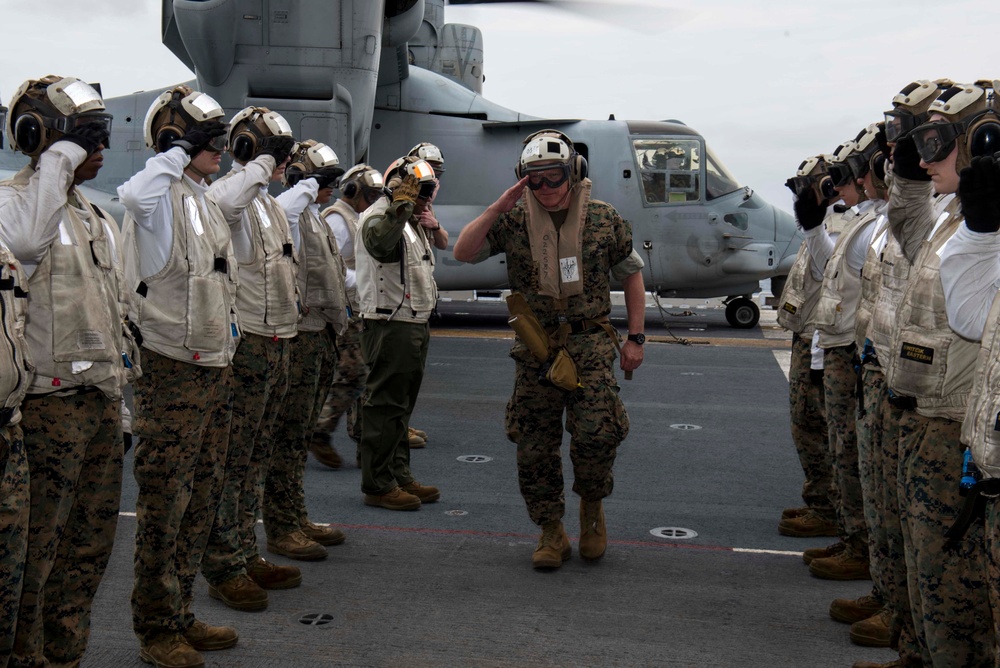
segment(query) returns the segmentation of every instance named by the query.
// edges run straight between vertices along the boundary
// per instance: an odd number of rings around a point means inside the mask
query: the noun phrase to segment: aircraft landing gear
[[[742,329],[748,329],[757,325],[760,317],[760,311],[758,306],[750,298],[743,296],[728,299],[730,300],[726,301],[726,319],[733,328]]]

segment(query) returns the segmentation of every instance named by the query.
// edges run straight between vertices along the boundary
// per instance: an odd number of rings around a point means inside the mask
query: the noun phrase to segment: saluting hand
[[[521,197],[523,192],[527,185],[528,177],[525,176],[503,193],[494,204],[493,207],[499,213],[505,213],[511,211],[517,203]]]

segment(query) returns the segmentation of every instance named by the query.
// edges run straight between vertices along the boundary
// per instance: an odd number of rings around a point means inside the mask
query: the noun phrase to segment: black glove
[[[824,369],[810,369],[810,380],[812,385],[817,386],[822,386],[824,379]]]
[[[825,217],[828,201],[817,202],[817,196],[813,188],[809,188],[798,198],[794,201],[794,210],[796,219],[802,229],[807,231],[818,227],[823,221]]]
[[[289,156],[296,143],[293,137],[282,135],[276,135],[261,140],[259,149],[257,155],[271,155],[275,160],[277,165],[281,165]]]
[[[173,142],[171,145],[181,147],[192,158],[205,149],[212,140],[227,133],[227,127],[224,123],[217,121],[207,121],[188,128],[184,136],[180,139]]]
[[[888,144],[887,136],[884,122],[878,122],[878,131],[875,138],[877,144],[884,158],[887,160],[890,154],[890,148]]]
[[[101,144],[107,149],[109,142],[109,133],[106,124],[98,122],[93,122],[84,124],[73,129],[73,131],[60,137],[57,141],[68,141],[76,144],[85,150],[89,156],[96,152]]]
[[[920,159],[913,137],[905,136],[896,142],[892,157],[893,173],[903,178],[925,182],[930,181],[930,177],[925,169],[919,166]]]
[[[344,174],[344,170],[339,167],[325,167],[309,175],[317,181],[320,190],[332,187],[340,177]]]
[[[978,156],[973,158],[970,166],[961,170],[958,192],[962,211],[965,217],[965,224],[972,231],[982,233],[993,233],[1000,230],[1000,167],[993,156]]]

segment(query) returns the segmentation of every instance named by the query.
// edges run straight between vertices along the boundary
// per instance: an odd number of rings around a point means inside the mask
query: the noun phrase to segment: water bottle
[[[960,481],[960,495],[966,495],[979,480],[981,476],[980,472],[973,459],[970,448],[966,448],[963,455],[962,474]]]

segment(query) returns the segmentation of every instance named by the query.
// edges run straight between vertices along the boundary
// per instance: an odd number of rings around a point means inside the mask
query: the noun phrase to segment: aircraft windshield
[[[644,202],[651,204],[670,204],[696,201],[700,199],[701,158],[702,150],[700,141],[689,137],[674,138],[636,139],[633,143],[636,161],[640,171]]]
[[[743,188],[713,152],[706,146],[707,161],[706,162],[706,194],[708,201]]]

